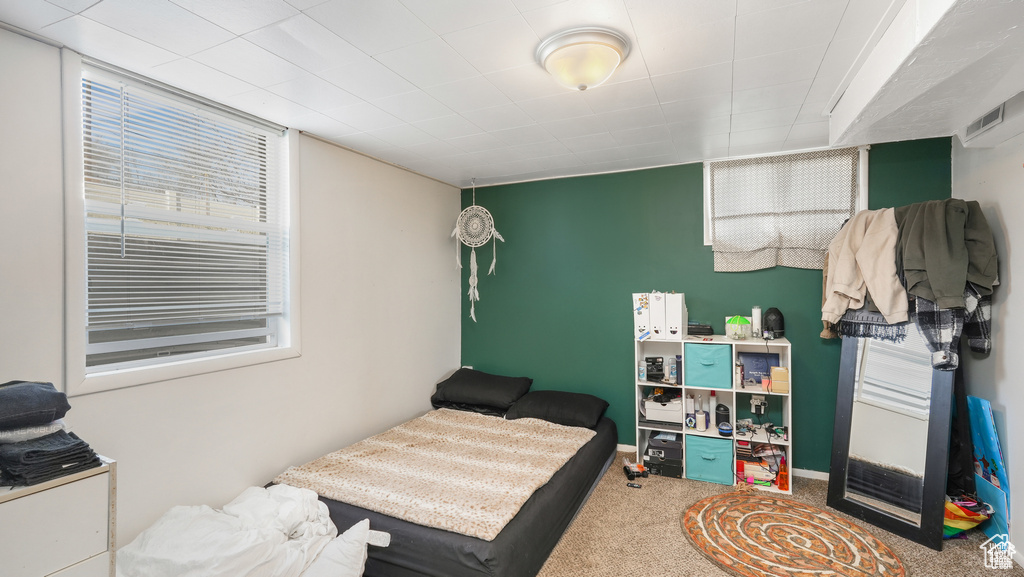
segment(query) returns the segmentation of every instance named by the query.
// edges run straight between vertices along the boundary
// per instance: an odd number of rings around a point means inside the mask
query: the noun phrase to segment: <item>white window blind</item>
[[[283,183],[283,134],[249,123],[141,83],[86,68],[82,82],[82,98],[87,289],[86,372],[131,367],[234,351],[276,346],[280,319],[287,303],[288,239],[287,188]]]
[[[857,212],[859,169],[862,153],[856,147],[793,154],[708,162],[705,167],[706,205],[706,222],[714,255],[714,270],[722,272],[748,271],[781,266],[812,269],[823,268],[826,249],[844,222]]]

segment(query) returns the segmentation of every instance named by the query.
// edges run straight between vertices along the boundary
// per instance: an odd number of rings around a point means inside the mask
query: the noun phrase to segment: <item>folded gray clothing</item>
[[[23,442],[0,445],[0,466],[12,464],[50,464],[57,463],[69,457],[73,458],[85,451],[91,452],[89,445],[74,433],[68,433],[62,429],[48,435]]]
[[[13,443],[27,441],[48,435],[59,430],[66,430],[66,426],[62,418],[45,425],[4,430],[0,430],[0,444]]]
[[[0,430],[14,429],[44,425],[64,417],[70,407],[65,393],[58,391],[51,383],[19,381],[10,381],[0,385]]]
[[[82,471],[101,466],[103,462],[94,453],[92,458],[63,466],[31,467],[24,472],[16,473],[0,468],[0,486],[26,486],[33,485]]]

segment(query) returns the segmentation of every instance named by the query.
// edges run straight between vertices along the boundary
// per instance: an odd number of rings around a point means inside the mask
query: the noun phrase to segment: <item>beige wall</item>
[[[999,274],[1001,285],[995,289],[993,300],[993,351],[986,357],[971,353],[964,345],[966,383],[968,394],[990,400],[1012,493],[1010,541],[1019,545],[1024,543],[1024,421],[1020,418],[1024,410],[1024,385],[1021,381],[1021,353],[1024,347],[1024,292],[1014,285],[1015,271],[1024,267],[1024,252],[1014,252],[1024,249],[1024,229],[1021,224],[1024,219],[1024,133],[993,149],[965,149],[954,138],[953,157],[953,196],[979,202],[992,229],[1000,259]],[[1017,562],[1024,562],[1018,552]]]
[[[266,484],[279,471],[428,411],[433,385],[460,364],[460,289],[449,232],[460,210],[459,190],[307,137],[300,138],[302,354],[299,358],[72,398],[67,423],[99,452],[118,461],[118,542],[122,547],[171,506],[194,504],[222,505],[249,486]],[[0,380],[29,379],[63,383],[63,238],[59,50],[0,29],[0,121],[10,132],[0,143],[0,279]]]

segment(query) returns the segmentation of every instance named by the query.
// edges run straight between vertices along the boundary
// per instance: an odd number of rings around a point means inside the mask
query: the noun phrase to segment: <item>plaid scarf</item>
[[[935,369],[951,371],[956,369],[960,363],[958,353],[961,336],[966,335],[970,349],[975,352],[988,353],[991,349],[991,295],[982,295],[972,283],[968,282],[965,289],[965,307],[961,309],[941,309],[933,302],[916,296],[916,321],[932,354],[932,364]]]

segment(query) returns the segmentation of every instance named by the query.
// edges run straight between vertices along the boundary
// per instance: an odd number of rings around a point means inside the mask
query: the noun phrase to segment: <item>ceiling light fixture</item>
[[[540,44],[536,51],[537,60],[555,79],[558,83],[568,88],[581,91],[596,87],[606,81],[629,53],[629,41],[621,34],[610,29],[591,27],[582,27],[566,30],[550,37]]]

